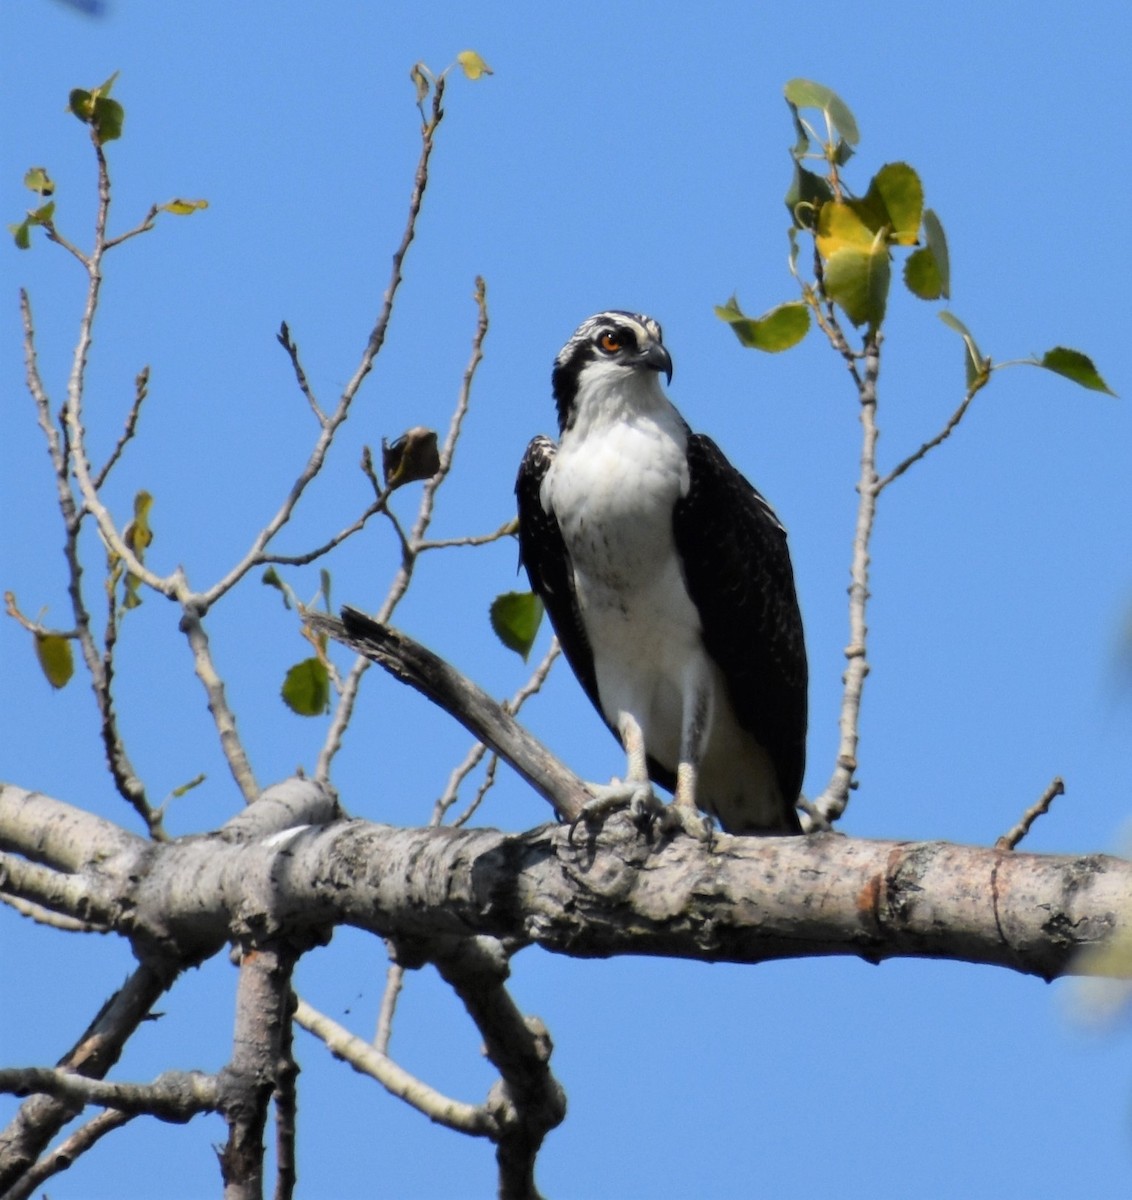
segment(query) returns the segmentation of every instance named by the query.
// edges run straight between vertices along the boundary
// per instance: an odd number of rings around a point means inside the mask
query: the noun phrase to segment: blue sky
[[[676,368],[670,392],[693,426],[709,431],[774,504],[790,530],[812,664],[809,792],[819,792],[834,762],[857,448],[856,402],[840,365],[818,338],[773,359],[743,350],[711,310],[733,293],[755,314],[791,296],[783,205],[792,132],[780,89],[794,75],[825,81],[851,104],[862,130],[855,180],[896,159],[913,163],[950,237],[954,310],[996,361],[1068,344],[1091,354],[1116,392],[1129,396],[1123,209],[1132,174],[1122,146],[1131,19],[1122,3],[949,6],[864,3],[829,14],[785,4],[329,4],[153,5],[111,0],[97,21],[50,0],[27,0],[2,15],[0,207],[10,223],[30,204],[22,173],[42,163],[56,180],[59,226],[81,241],[92,217],[93,171],[83,129],[63,111],[68,92],[119,71],[126,135],[110,147],[119,230],[173,195],[208,198],[208,212],[160,225],[111,257],[86,406],[93,445],[111,447],[142,364],[153,369],[140,435],[109,489],[119,516],[140,487],[155,493],[153,563],[207,585],[244,549],[306,456],[313,424],[273,335],[288,321],[318,394],[330,401],[352,373],[379,303],[402,224],[419,137],[408,70],[419,59],[438,70],[473,46],[496,71],[480,83],[452,78],[429,191],[388,341],[329,470],[281,548],[302,551],[345,524],[367,502],[356,454],[416,423],[445,429],[474,331],[473,277],[486,278],[492,325],[457,466],[437,508],[437,536],[489,531],[511,516],[513,473],[529,436],[553,428],[549,364],[579,320],[608,306],[645,310],[662,321]],[[744,968],[645,961],[575,962],[528,950],[515,961],[514,996],[549,1025],[571,1110],[541,1157],[539,1182],[551,1197],[814,1196],[1126,1196],[1132,1176],[1132,1039],[1082,1030],[1065,986],[954,964],[819,961]],[[1038,852],[1117,851],[1124,843],[1132,716],[1117,654],[1132,598],[1132,422],[1127,401],[1085,392],[1040,371],[1016,369],[997,376],[951,441],[884,494],[876,535],[860,781],[842,828],[858,836],[994,841],[1059,773],[1069,789],[1025,844]],[[0,247],[0,580],[27,611],[66,623],[60,530],[46,458],[23,381],[15,287],[30,288],[47,384],[60,402],[84,282],[75,264],[39,238],[30,253]],[[300,1177],[305,1196],[483,1196],[494,1189],[491,1147],[439,1131],[301,1037]],[[120,649],[123,729],[153,796],[206,771],[208,782],[172,807],[175,833],[213,827],[237,808],[171,608],[151,597],[127,620]],[[0,910],[0,1005],[0,1062],[53,1062],[131,966],[125,945],[43,932]],[[103,777],[93,706],[82,683],[51,694],[19,629],[0,621],[0,776],[136,825]],[[423,822],[468,739],[425,703],[372,672],[335,780],[354,814],[397,823]],[[277,688],[304,646],[274,593],[252,582],[214,615],[212,640],[260,780],[312,764],[325,727],[283,711]],[[485,612],[494,594],[517,586],[513,544],[427,557],[396,621],[500,695],[515,690],[526,671],[489,633]],[[962,346],[927,304],[893,294],[881,386],[882,464],[892,465],[941,426],[962,396]],[[178,1129],[139,1120],[49,1186],[56,1200],[162,1192],[175,1200],[216,1193],[215,1117]],[[218,960],[184,979],[123,1061],[118,1077],[145,1080],[168,1066],[219,1068],[229,1049],[234,971]],[[409,977],[392,1048],[408,1068],[462,1099],[480,1100],[492,1080],[462,1010],[428,972]],[[380,945],[344,930],[298,974],[306,998],[364,1034],[371,1031],[385,966]],[[525,718],[583,776],[608,779],[621,755],[565,670]],[[377,605],[396,560],[387,529],[376,524],[333,564],[335,602]],[[483,821],[516,830],[547,819],[543,803],[507,776],[482,810]],[[318,588],[311,570],[287,575],[302,595]]]

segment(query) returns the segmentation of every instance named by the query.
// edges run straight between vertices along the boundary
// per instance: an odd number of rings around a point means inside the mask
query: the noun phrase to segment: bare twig
[[[932,450],[948,439],[962,420],[975,396],[990,379],[990,373],[986,372],[979,375],[970,383],[962,401],[941,431],[922,445],[919,449],[907,457],[883,477],[877,480],[874,491],[878,494],[885,488],[923,458]]]
[[[866,341],[864,374],[860,374],[831,307],[828,318],[839,340],[837,345],[859,387],[859,412],[862,429],[857,519],[854,537],[849,596],[849,643],[845,651],[847,666],[843,678],[844,688],[839,722],[840,730],[839,749],[834,771],[825,789],[812,805],[826,825],[837,820],[845,810],[851,789],[855,786],[860,709],[865,679],[868,673],[866,616],[869,593],[870,540],[875,519],[877,493],[876,449],[878,433],[876,414],[881,335],[872,330]]]
[[[424,485],[416,519],[411,532],[407,536],[388,507],[383,510],[392,522],[401,539],[402,561],[375,619],[383,624],[389,620],[408,588],[412,578],[420,546],[432,520],[436,495],[451,469],[464,418],[468,410],[474,378],[483,354],[483,347],[489,325],[485,282],[477,276],[474,297],[477,308],[477,322],[470,355],[440,458],[439,469]],[[333,759],[340,747],[354,709],[361,680],[368,667],[368,660],[360,658],[354,664],[342,683],[339,699],[316,766],[315,778],[327,780]]]
[[[8,905],[15,911],[37,923],[67,932],[90,933],[108,933],[111,927],[106,924],[78,919],[52,910],[32,901],[0,891],[0,902]]]
[[[92,1078],[101,1078],[116,1063],[125,1043],[175,977],[171,970],[142,964],[101,1010],[59,1065]],[[25,1101],[12,1121],[0,1134],[0,1196],[30,1168],[55,1135],[78,1111],[75,1103],[38,1094]]]
[[[446,548],[476,546],[480,546],[493,543],[517,532],[517,521],[514,517],[494,531],[487,534],[432,540],[424,540],[418,543],[417,548],[418,552]]]
[[[186,599],[181,624],[192,651],[195,671],[206,692],[208,707],[219,735],[222,750],[232,775],[247,803],[252,803],[261,794],[253,769],[237,730],[235,716],[228,703],[223,680],[217,671],[212,657],[209,640],[198,609]]]
[[[124,451],[125,447],[134,436],[142,405],[148,395],[149,367],[145,366],[135,379],[135,396],[127,415],[122,433],[106,462],[94,478],[94,489],[99,491]]]
[[[76,503],[70,482],[72,455],[71,428],[64,417],[62,430],[57,429],[50,412],[50,402],[38,369],[33,318],[27,293],[20,291],[27,384],[36,407],[38,422],[45,436],[56,482],[57,497],[65,528],[64,554],[68,575],[68,590],[76,632],[84,662],[88,670],[100,717],[100,730],[109,769],[119,793],[143,819],[152,836],[163,837],[161,821],[148,802],[144,786],[127,753],[118,725],[112,690],[112,644],[106,644],[100,653],[91,628],[91,616],[83,595],[82,580],[83,570],[78,551],[78,539],[85,513],[84,507]],[[87,311],[93,321],[92,303],[97,304],[96,288],[93,301],[88,293]],[[111,629],[108,640],[115,635]]]
[[[256,535],[250,548],[227,574],[196,599],[204,612],[250,571],[264,561],[263,555],[271,541],[290,519],[299,500],[312,480],[319,474],[338,429],[346,419],[356,396],[384,343],[396,294],[402,280],[402,264],[416,233],[416,225],[428,181],[429,165],[434,146],[435,133],[443,117],[443,81],[439,80],[433,94],[432,115],[422,128],[422,144],[409,205],[409,213],[399,246],[394,253],[391,276],[385,292],[381,309],[355,372],[346,385],[333,412],[320,425],[320,434],[307,461],[278,510]]]
[[[288,1013],[283,1023],[280,1038],[280,1056],[276,1071],[274,1096],[276,1135],[276,1183],[274,1200],[292,1200],[297,1180],[296,1153],[297,1081],[299,1069],[294,1057],[293,1041],[294,1037],[293,1013],[295,998],[293,992],[288,997]]]
[[[483,759],[487,748],[478,740],[470,749],[464,760],[451,773],[445,791],[436,801],[429,825],[440,825],[448,811],[456,802],[461,784]],[[514,717],[530,697],[538,693],[560,651],[558,640],[554,637],[546,654],[523,686],[508,700],[503,702],[502,709]],[[494,762],[488,766],[488,775],[470,806],[453,824],[460,825],[465,823],[482,800],[495,776]]]
[[[997,839],[994,848],[1002,850],[1015,850],[1038,818],[1048,812],[1053,802],[1057,797],[1065,794],[1065,785],[1061,777],[1055,777],[1038,801],[1025,812],[1019,822],[1006,834]]]
[[[20,1179],[4,1196],[4,1200],[28,1200],[39,1186],[54,1175],[70,1168],[76,1160],[107,1134],[125,1125],[138,1114],[109,1109],[99,1114],[81,1126],[27,1170]]]
[[[150,231],[154,227],[159,210],[159,206],[153,204],[139,224],[123,233],[111,238],[106,239],[103,246],[104,250],[112,249],[133,238]]]
[[[319,405],[300,360],[298,347],[291,337],[290,331],[286,322],[282,322],[277,339],[289,356],[298,386],[311,408],[320,426],[325,429],[329,419]]]
[[[261,564],[296,566],[308,565],[331,551],[364,528],[372,516],[385,510],[391,489],[387,489],[372,503],[363,512],[355,521],[315,549],[299,555],[265,554],[261,557]]]
[[[373,1044],[374,1050],[383,1055],[388,1055],[392,1032],[392,1025],[397,1003],[403,987],[404,977],[404,969],[398,962],[390,962],[378,1017]]]
[[[456,1131],[476,1136],[491,1137],[496,1127],[491,1115],[484,1107],[468,1104],[443,1095],[402,1068],[385,1054],[300,999],[295,1012],[295,1022],[322,1040],[333,1055],[360,1072],[373,1078],[395,1096],[405,1101],[436,1123]]]

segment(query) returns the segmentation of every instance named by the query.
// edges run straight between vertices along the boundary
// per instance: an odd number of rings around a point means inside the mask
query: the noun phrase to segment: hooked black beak
[[[657,371],[664,371],[667,380],[670,384],[673,371],[673,366],[670,354],[662,343],[658,341],[650,341],[646,348],[640,355],[638,361],[643,365]]]

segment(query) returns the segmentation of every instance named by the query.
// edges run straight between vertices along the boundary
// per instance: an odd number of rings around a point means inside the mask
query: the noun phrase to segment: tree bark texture
[[[872,841],[829,834],[766,839],[719,836],[708,846],[686,836],[651,840],[624,816],[609,819],[599,832],[553,824],[515,835],[492,830],[403,829],[337,817],[333,798],[311,781],[289,779],[217,832],[166,843],[149,843],[69,806],[10,785],[0,786],[0,890],[69,916],[96,913],[114,931],[130,939],[142,960],[197,962],[234,940],[246,947],[284,941],[300,951],[344,923],[399,941],[454,942],[480,935],[578,957],[647,954],[713,961],[752,962],[819,955],[850,955],[876,962],[892,957],[927,957],[998,965],[1049,979],[1075,970],[1076,954],[1132,927],[1132,863],[1105,855],[1052,856],[942,843]],[[36,830],[54,829],[49,845]]]

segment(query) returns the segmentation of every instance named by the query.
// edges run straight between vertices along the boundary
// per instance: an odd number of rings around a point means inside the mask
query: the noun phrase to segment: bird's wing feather
[[[541,486],[556,453],[556,445],[548,438],[540,434],[530,441],[520,467],[515,488],[518,510],[520,561],[526,570],[532,587],[544,603],[566,658],[590,700],[602,716],[592,650],[583,623],[576,596],[573,572],[557,520],[542,504]]]
[[[767,502],[731,464],[709,437],[690,433],[688,441],[689,489],[674,507],[673,536],[684,566],[686,587],[701,617],[705,648],[720,667],[738,720],[771,756],[783,795],[791,805],[800,792],[804,770],[807,717],[807,666],[802,627],[785,531]]]

